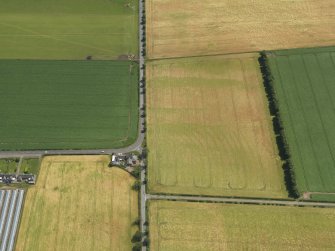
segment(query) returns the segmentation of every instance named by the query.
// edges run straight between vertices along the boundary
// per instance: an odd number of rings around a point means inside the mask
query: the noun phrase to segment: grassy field
[[[20,159],[11,158],[7,158],[9,159],[0,159],[0,173],[10,174],[11,173],[15,173],[16,171],[19,160]]]
[[[138,216],[138,200],[137,193],[130,189],[135,179],[126,172],[117,168],[108,168],[109,158],[105,156],[64,156],[62,157],[47,157],[43,160],[37,184],[29,189],[27,193],[16,247],[16,251],[78,250],[82,251],[87,250],[132,250],[131,238],[137,227],[131,225]]]
[[[310,197],[311,200],[320,201],[322,201],[335,202],[335,193],[331,194],[312,194]]]
[[[40,162],[41,161],[37,158],[26,158],[22,160],[22,163],[20,167],[20,172],[23,173],[27,173],[38,174]],[[19,164],[20,160],[19,158],[9,158],[7,159],[0,159],[0,173],[15,173]]]
[[[40,166],[40,159],[38,158],[24,158],[20,167],[20,172],[22,173],[26,173],[38,175]]]
[[[211,195],[271,197],[286,197],[283,174],[275,143],[264,91],[257,61],[257,54],[245,54],[244,55],[156,61],[147,64],[147,115],[148,131],[147,140],[149,151],[148,187],[150,192],[159,193],[202,194]]]
[[[128,145],[135,141],[137,136],[138,114],[138,65],[125,61],[68,61],[0,60],[0,91],[1,95],[0,104],[0,115],[2,123],[0,123],[0,150],[37,149],[71,149],[110,148]]]
[[[25,0],[0,0],[0,58],[5,59],[85,59],[89,54],[95,59],[115,59],[124,54],[138,54],[138,0],[115,0],[111,1],[101,0],[45,0],[41,1]]]
[[[150,251],[168,251],[177,250],[190,251],[239,250],[270,250],[274,251],[301,250],[335,250],[335,239],[335,209],[267,206],[243,205],[234,205],[180,202],[156,201],[151,201],[149,205],[150,241]]]
[[[283,121],[284,133],[286,137],[296,177],[299,192],[335,192],[335,133],[334,129],[335,119],[335,115],[334,111],[335,107],[335,87],[334,83],[335,79],[335,47],[317,49],[277,51],[272,53],[269,57],[270,66],[274,80],[274,88],[278,102],[281,118]]]
[[[333,0],[291,0],[277,0],[273,1],[267,0],[204,0],[200,1],[188,0],[179,1],[171,0],[147,0],[146,4],[147,32],[147,53],[149,58],[164,58],[234,53],[256,51],[267,49],[277,49],[333,45],[335,38],[335,21],[335,5]]]

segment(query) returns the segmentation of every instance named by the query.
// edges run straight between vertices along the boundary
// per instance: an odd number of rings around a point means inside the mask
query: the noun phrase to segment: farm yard
[[[130,250],[132,245],[131,239],[138,226],[131,225],[138,216],[138,194],[130,188],[135,180],[132,176],[123,170],[116,168],[107,168],[110,158],[106,156],[63,156],[59,157],[44,157],[42,164],[39,177],[36,185],[28,190],[24,207],[19,234],[16,246],[16,251],[61,250]]]
[[[123,1],[119,0],[115,1],[95,0],[59,0],[55,1],[51,0],[38,1],[26,0],[0,0],[0,59],[60,59],[60,60],[71,59],[82,60],[89,56],[95,59],[117,59],[125,55],[138,55],[138,0],[133,0]]]
[[[155,61],[147,63],[147,142],[149,151],[148,162],[148,190],[152,193],[192,194],[226,196],[275,197],[288,197],[285,188],[282,168],[274,138],[271,121],[257,60],[257,54],[240,55]]]
[[[335,245],[334,241],[335,235],[335,209],[317,208],[285,207],[271,206],[241,205],[235,205],[204,203],[198,203],[163,201],[151,201],[149,204],[149,223],[151,227],[150,234],[150,251],[160,251],[181,250],[185,251],[202,250],[210,251],[219,250],[312,250],[335,250]]]
[[[3,123],[0,123],[0,150],[38,149],[88,149],[122,147],[130,144],[136,140],[138,131],[138,64],[125,61],[59,61],[27,60],[0,60],[0,92],[2,96],[0,103],[0,113]]]
[[[303,0],[291,1],[283,0],[279,1],[259,0],[205,0],[201,1],[185,0],[181,1],[171,0],[147,0],[146,5],[146,12],[147,56],[151,59],[180,57],[248,52],[264,50],[334,45],[335,35],[335,4],[333,0]]]
[[[297,183],[297,187],[300,193],[308,192],[335,193],[335,133],[334,129],[335,119],[334,108],[335,110],[335,88],[334,84],[335,76],[335,47],[306,49],[279,51],[269,52],[268,58],[271,70],[274,80],[273,84],[286,139],[291,157],[291,161],[294,169]],[[313,198],[325,199],[327,195],[319,195],[312,195]],[[329,196],[334,200],[334,195]]]

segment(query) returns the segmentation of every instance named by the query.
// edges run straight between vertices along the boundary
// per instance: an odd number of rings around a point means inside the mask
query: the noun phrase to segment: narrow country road
[[[139,77],[140,93],[141,93],[141,83],[145,86],[145,61],[144,57],[145,45],[145,28],[144,23],[145,25],[144,13],[145,9],[144,8],[144,0],[139,0],[139,64],[140,68],[139,73]],[[145,183],[146,177],[146,170],[143,168],[141,171],[140,178],[141,182],[140,195],[140,230],[142,234],[142,244],[146,237],[147,230],[146,225],[146,217],[147,213],[146,208],[146,181]],[[144,93],[140,95],[140,107],[144,107],[145,99]],[[145,119],[140,117],[141,125],[145,124]],[[147,247],[143,245],[142,247],[142,251],[146,251]],[[144,134],[142,135],[142,143],[144,139]]]
[[[139,133],[138,137],[136,141],[136,142],[129,146],[123,148],[109,149],[99,149],[77,150],[43,150],[21,151],[0,151],[0,158],[21,157],[40,157],[44,155],[86,155],[111,154],[116,152],[120,153],[124,153],[136,150],[140,150],[144,138],[144,134],[141,131],[143,127],[142,122],[143,124],[143,118],[140,118]]]
[[[199,196],[191,196],[169,195],[157,195],[147,194],[146,197],[147,200],[166,200],[183,201],[202,202],[225,203],[232,203],[247,204],[270,205],[293,206],[317,207],[328,207],[335,208],[335,203],[319,202],[310,202],[291,200],[280,200],[258,199],[236,198],[209,197]]]

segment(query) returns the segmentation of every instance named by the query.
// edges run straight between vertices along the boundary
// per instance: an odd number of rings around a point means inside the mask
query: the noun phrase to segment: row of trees
[[[146,167],[147,157],[148,151],[146,147],[146,143],[145,143],[141,146],[143,147],[141,153],[139,157],[142,162],[141,166],[135,167],[131,173],[136,179],[136,180],[132,186],[132,189],[136,191],[140,191],[142,183],[140,178],[141,172],[144,168],[145,170],[147,166]],[[132,251],[138,251],[142,250],[142,246],[147,246],[149,242],[148,238],[147,237],[147,233],[143,234],[138,230],[133,236],[131,242],[132,240],[133,248],[132,246]],[[137,225],[140,230],[140,218],[137,218],[133,223],[133,225]]]
[[[271,72],[268,59],[268,52],[262,51],[258,60],[259,62],[262,74],[264,87],[265,89],[268,101],[270,113],[271,113],[274,131],[276,135],[276,141],[278,148],[280,157],[283,163],[284,176],[285,180],[286,187],[288,191],[290,197],[297,198],[299,197],[299,193],[297,188],[295,174],[292,163],[290,154],[289,147],[286,141],[285,134],[282,121],[280,115],[279,108],[274,89],[274,78]]]
[[[148,246],[149,242],[147,237],[148,233],[143,234],[138,230],[133,236],[131,240],[133,244],[132,251],[140,251],[142,248],[142,246]],[[134,168],[132,174],[136,179],[135,183],[133,184],[132,189],[138,191],[141,189],[142,184],[140,178],[141,170],[146,168],[146,164],[142,165],[142,166]],[[143,46],[141,52],[140,52],[144,58],[146,55],[146,38],[145,23],[146,25],[145,16],[145,8],[143,8],[142,17],[140,24],[144,30],[140,30],[143,36],[142,41],[141,40]],[[143,147],[140,157],[140,159],[146,163],[147,153],[146,143]],[[144,78],[140,80],[140,94],[145,94],[145,76],[142,77]],[[140,118],[146,118],[145,110],[145,106],[141,107],[141,111]],[[140,218],[138,218],[133,224],[138,226],[140,229]],[[143,123],[143,128],[141,133],[145,133],[146,129],[145,121]],[[141,68],[145,73],[145,65],[142,65]],[[145,0],[141,0],[143,7],[145,3]]]

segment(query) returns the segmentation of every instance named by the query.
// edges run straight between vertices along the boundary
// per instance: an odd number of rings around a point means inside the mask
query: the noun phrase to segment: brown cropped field
[[[257,54],[246,54],[234,56],[225,56],[156,61],[147,64],[147,117],[148,129],[147,140],[149,151],[148,187],[150,192],[157,193],[168,193],[263,197],[286,197],[283,174],[274,139],[271,122],[261,76],[258,67]]]
[[[108,156],[65,156],[63,157],[47,157],[43,160],[36,186],[29,188],[25,202],[18,239],[16,246],[16,251],[28,251],[69,250],[73,251],[98,250],[132,250],[131,238],[137,227],[131,225],[138,216],[138,200],[137,193],[130,189],[135,179],[126,172],[120,169],[107,167],[109,160]]]
[[[234,53],[239,52],[246,52],[263,50],[334,45],[335,37],[335,0],[233,0],[204,0],[200,1],[188,0],[149,0],[146,5],[147,29],[147,53],[149,58],[164,58]]]
[[[236,205],[201,203],[178,202],[164,201],[150,201],[149,208],[150,238],[150,251],[173,251],[177,250],[184,251],[253,250],[290,251],[303,250],[335,250],[335,209],[319,208],[283,207],[273,206],[241,205]]]

